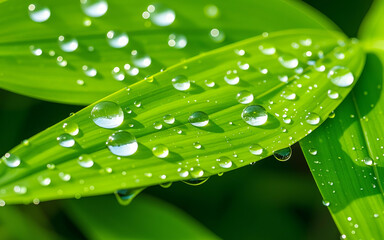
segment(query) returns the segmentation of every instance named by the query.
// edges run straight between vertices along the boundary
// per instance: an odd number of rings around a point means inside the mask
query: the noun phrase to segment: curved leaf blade
[[[210,1],[218,7],[220,13],[217,18],[208,18],[203,11],[207,5],[206,1],[200,0],[186,3],[174,0],[169,0],[164,3],[176,12],[176,21],[166,29],[155,26],[149,21],[142,18],[142,13],[152,1],[128,1],[108,0],[109,9],[105,15],[99,18],[88,18],[81,10],[79,1],[66,1],[44,2],[51,10],[51,17],[44,23],[33,22],[28,15],[28,6],[30,2],[15,0],[0,3],[0,23],[3,27],[0,31],[0,87],[11,91],[40,99],[64,103],[79,104],[89,104],[122,88],[157,72],[162,68],[170,66],[182,60],[227,44],[248,38],[266,31],[274,31],[295,28],[337,29],[334,24],[311,8],[299,2],[288,2],[283,0],[259,1],[240,0],[236,2],[226,1]],[[133,69],[133,63],[131,53],[134,49],[151,57],[152,63],[148,68],[139,68],[140,74],[133,76],[124,72],[124,65],[129,64]],[[130,41],[128,46],[121,49],[113,49],[107,44],[106,33],[111,30],[127,31]],[[63,52],[58,45],[58,39],[60,35],[75,37],[80,44],[75,52]],[[174,49],[168,46],[168,38],[171,33],[184,34],[189,41],[185,49]],[[216,43],[210,39],[209,34],[212,28],[218,28],[228,36],[223,43]],[[84,74],[82,66],[94,67],[99,73],[95,77],[89,77]],[[111,73],[117,66],[125,76],[124,81],[116,81]],[[61,58],[68,63],[67,67],[60,67],[56,61]],[[34,56],[31,52],[31,47],[40,51],[41,56]],[[84,21],[91,21],[91,26],[84,26]]]
[[[270,155],[276,150],[287,147],[304,137],[319,125],[350,91],[352,87],[337,87],[327,77],[328,72],[317,71],[316,68],[322,65],[328,70],[335,66],[344,66],[350,69],[355,77],[359,76],[365,58],[359,46],[350,42],[338,33],[321,30],[293,30],[272,34],[268,37],[255,37],[193,58],[117,92],[102,100],[116,102],[124,109],[129,108],[133,113],[126,113],[124,124],[116,129],[103,129],[95,125],[90,116],[94,104],[30,139],[28,146],[20,145],[10,152],[21,158],[22,163],[19,167],[11,169],[2,164],[0,171],[3,175],[0,181],[3,191],[0,191],[0,198],[8,202],[28,202],[36,198],[43,200],[109,193],[122,188],[138,188],[168,182],[206,177],[247,165]],[[135,136],[139,144],[137,153],[131,156],[121,158],[111,154],[105,144],[109,136],[119,129],[126,130]],[[269,118],[266,124],[256,127],[248,125],[241,117],[243,109],[251,105],[260,105],[266,109]],[[62,127],[64,123],[76,123],[80,128],[80,134],[74,137],[77,143],[76,147],[66,148],[60,147],[55,139],[64,132]],[[189,116],[198,111],[202,111],[209,115],[209,124],[205,127],[196,127],[188,123]],[[186,75],[191,81],[191,88],[186,91],[178,91],[172,85],[171,79],[180,75]],[[89,154],[96,164],[93,168],[83,169],[77,163],[77,158],[84,153]],[[150,150],[159,144],[165,144],[169,150],[169,156],[163,159],[155,157]],[[253,94],[254,100],[248,104],[240,104],[236,99],[236,95],[245,89]],[[158,130],[153,127],[154,122],[161,122],[165,114],[172,114],[176,119],[174,124],[162,123],[162,128]],[[236,71],[240,80],[238,84],[230,85],[224,79],[229,70]],[[275,47],[275,54],[265,56],[258,48],[269,45]],[[254,155],[250,153],[249,147],[256,144],[263,148],[262,154]],[[37,180],[40,177],[52,179],[51,186],[42,187]],[[338,43],[342,40],[346,45],[341,49],[348,57],[340,59],[334,55],[341,51]],[[340,98],[332,99],[326,94],[330,89],[339,92]],[[307,56],[309,51],[324,54],[324,58],[316,59]],[[58,175],[71,174],[73,178],[67,182],[62,181]],[[20,191],[20,186],[26,186],[29,190],[24,194],[15,194],[15,188]],[[243,57],[235,54],[235,49],[243,49],[246,53]],[[306,118],[309,112],[318,117],[308,122]],[[204,84],[207,79],[216,83],[213,88]],[[46,164],[55,164],[56,168],[52,170],[47,169]],[[287,76],[287,82],[281,82],[278,76]],[[199,150],[193,146],[196,142],[203,145]],[[221,166],[215,159],[226,159]],[[241,70],[245,63],[249,64],[248,70]],[[289,62],[287,56],[297,57],[297,61],[292,58]],[[282,62],[290,68],[283,67]],[[303,44],[296,49],[298,43]]]

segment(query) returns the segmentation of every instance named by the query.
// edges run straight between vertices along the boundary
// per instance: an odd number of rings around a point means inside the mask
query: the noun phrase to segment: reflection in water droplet
[[[15,185],[13,189],[16,194],[18,194],[22,195],[27,193],[27,187],[25,186]]]
[[[210,32],[210,36],[212,40],[213,41],[217,43],[220,43],[224,41],[225,40],[225,36],[224,32],[216,28],[213,28]]]
[[[126,64],[125,63],[124,68],[127,74],[131,76],[135,76],[138,75],[139,71],[140,70],[136,67],[129,65],[131,64]]]
[[[295,100],[296,98],[296,94],[293,92],[289,90],[286,90],[282,92],[281,96],[287,100]]]
[[[106,0],[80,0],[81,6],[82,9],[85,14],[90,17],[99,17],[104,16],[108,9],[108,4]]]
[[[168,44],[169,46],[177,49],[181,49],[185,47],[186,47],[187,43],[187,39],[185,35],[181,34],[170,34],[168,38]]]
[[[127,189],[119,190],[115,192],[116,199],[118,200],[119,204],[123,205],[127,205],[130,204],[135,197],[139,195],[138,194],[144,190],[146,188],[136,188],[134,189]]]
[[[201,111],[196,111],[198,112],[195,112],[189,116],[188,121],[194,126],[199,127],[203,127],[208,125],[209,121],[209,116],[205,113]]]
[[[339,97],[339,93],[333,90],[328,90],[327,94],[328,92],[328,97],[331,99],[338,99]]]
[[[263,149],[260,145],[256,144],[251,145],[249,148],[249,150],[253,155],[257,155],[258,156],[262,154],[263,153]]]
[[[43,22],[47,21],[50,17],[51,13],[49,8],[44,6],[41,6],[37,4],[31,4],[28,6],[29,14],[30,18],[35,22]]]
[[[205,85],[208,87],[214,87],[215,86],[215,82],[211,80],[205,80]]]
[[[278,57],[278,61],[280,62],[283,67],[290,69],[296,68],[297,67],[299,63],[298,59],[292,56],[288,55],[282,55]]]
[[[333,110],[329,115],[328,117],[332,119],[333,118],[335,117],[335,112]]]
[[[62,36],[62,35],[58,37],[58,42],[61,49],[65,52],[71,52],[75,51],[78,47],[78,43],[77,39],[73,38],[74,37]]]
[[[259,105],[250,105],[243,109],[243,110],[241,114],[242,119],[247,123],[252,126],[258,126],[262,125],[266,123],[268,119],[268,115],[264,107],[263,107]]]
[[[175,118],[172,116],[174,115],[168,114],[164,116],[163,115],[163,119],[165,123],[169,124],[173,124],[175,122]]]
[[[77,124],[73,122],[67,122],[63,124],[63,128],[65,132],[71,134],[69,135],[75,136],[79,133],[79,129],[78,124]]]
[[[162,4],[152,4],[154,5],[149,5],[147,9],[150,15],[149,16],[149,20],[150,18],[151,22],[158,26],[163,27],[171,25],[174,21],[176,17],[175,12],[171,9]]]
[[[69,134],[67,133],[65,133],[63,134],[58,137],[57,136],[57,140],[60,146],[68,148],[73,147],[75,145],[75,141],[73,137]]]
[[[121,48],[125,47],[128,43],[129,42],[129,38],[127,34],[123,32],[113,31],[112,30],[107,33],[107,39],[110,46],[114,48]]]
[[[87,66],[88,65],[83,65],[82,68],[86,76],[91,77],[95,77],[97,74],[97,70],[95,68]]]
[[[276,53],[276,49],[275,47],[271,45],[265,44],[266,45],[261,45],[258,47],[261,52],[265,55],[272,55]]]
[[[340,66],[335,66],[329,71],[327,76],[331,81],[331,82],[337,86],[342,87],[347,87],[353,84],[354,80],[354,77],[350,70],[348,68]]]
[[[120,106],[116,103],[108,101],[103,101],[98,103],[93,107],[93,108],[91,112],[91,117],[95,124],[100,127],[105,128],[114,128],[119,126],[123,123],[124,119],[124,115],[123,111]]]
[[[308,150],[311,155],[317,155],[317,149],[313,148],[311,148]]]
[[[198,142],[194,142],[193,145],[196,149],[201,149],[202,147],[202,145]]]
[[[365,157],[363,160],[363,162],[366,164],[364,165],[371,166],[373,165],[373,160],[369,157]]]
[[[288,83],[289,78],[288,77],[287,75],[282,75],[284,76],[278,76],[279,81],[283,82],[284,83]]]
[[[322,204],[327,207],[330,206],[330,202],[325,200],[324,201],[323,199]]]
[[[235,85],[239,83],[240,79],[238,75],[236,70],[229,70],[224,77],[224,79],[227,83],[231,85]]]
[[[274,152],[274,156],[277,160],[281,161],[285,161],[289,160],[292,154],[292,152],[291,147],[286,147],[288,148],[285,148],[278,150]]]
[[[163,126],[162,123],[157,121],[157,123],[156,121],[153,125],[154,128],[158,130],[162,129]]]
[[[94,162],[90,156],[91,155],[86,154],[82,154],[78,159],[78,163],[81,167],[86,168],[91,168],[94,164]]]
[[[43,186],[49,186],[51,183],[51,178],[47,177],[39,176],[37,180],[38,180],[39,183]]]
[[[243,90],[241,91],[236,95],[236,99],[237,99],[239,103],[243,104],[247,104],[252,102],[254,99],[254,97],[252,93],[247,90]]]
[[[1,159],[7,166],[13,168],[18,167],[21,163],[21,161],[19,157],[14,154],[10,153],[6,153]]]
[[[41,56],[42,54],[43,53],[41,48],[36,47],[33,45],[32,45],[29,47],[32,54],[36,56]]]
[[[232,163],[231,159],[225,156],[223,156],[217,159],[216,160],[220,167],[223,168],[227,169],[228,168],[232,167]]]
[[[160,144],[156,145],[156,146],[152,148],[152,151],[155,156],[159,158],[166,158],[169,154],[169,150],[166,146],[162,144]]]
[[[69,64],[68,63],[62,56],[58,56],[56,60],[57,64],[61,67],[65,67]]]
[[[172,83],[175,89],[179,90],[180,91],[185,91],[189,89],[190,87],[190,81],[186,76],[182,75],[178,75],[172,79]]]
[[[305,117],[307,123],[311,125],[318,125],[320,123],[320,119],[321,120],[319,115],[315,113],[311,112],[310,112],[306,115],[306,119]]]
[[[138,148],[138,144],[136,140],[135,136],[128,132],[127,131],[119,130],[112,134],[108,139],[106,143],[107,146],[110,151],[114,154],[118,156],[128,156],[132,155],[136,152]]]

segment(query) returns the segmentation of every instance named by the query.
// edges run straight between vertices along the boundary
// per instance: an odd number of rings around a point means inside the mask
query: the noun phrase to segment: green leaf
[[[140,196],[130,205],[126,207],[118,204],[116,200],[111,196],[104,196],[102,197],[89,198],[78,200],[71,200],[66,205],[72,219],[79,227],[88,239],[111,239],[109,240],[125,238],[130,239],[217,239],[219,238],[189,216],[178,209],[168,204],[157,199],[145,196]]]
[[[126,89],[121,90],[71,116],[67,119],[31,138],[28,143],[19,145],[4,157],[0,169],[1,176],[0,181],[0,199],[10,203],[29,202],[36,198],[42,200],[108,193],[124,188],[138,188],[168,182],[206,177],[247,165],[270,155],[275,151],[287,147],[301,139],[321,124],[349,92],[360,72],[364,63],[364,54],[358,45],[346,39],[339,33],[322,30],[290,30],[253,38],[206,53],[169,68]],[[133,143],[131,151],[125,150],[124,154],[114,153],[128,157],[119,157],[110,153],[115,141],[105,142],[123,136],[124,144]],[[86,154],[81,161],[91,158],[95,164],[86,170],[78,164],[78,156]],[[100,124],[100,118],[96,118],[97,127],[94,121],[95,112],[109,118],[104,124]],[[168,114],[175,116],[175,122],[171,121],[163,122],[163,116]],[[59,137],[68,139],[61,147],[55,139]],[[340,96],[332,100],[328,95],[329,89]],[[134,155],[136,144],[130,135],[137,137],[138,149]],[[125,120],[119,127],[122,113],[125,109]],[[235,50],[244,50],[244,56],[237,55]],[[351,87],[339,87],[332,82],[345,84]],[[72,148],[73,141],[68,133],[73,133],[76,143]],[[327,78],[332,72],[339,77],[332,79]],[[239,93],[243,97],[239,100],[246,104],[240,104],[236,97]],[[47,164],[54,164],[56,169],[47,169]],[[106,109],[101,108],[102,103],[112,107]],[[119,126],[113,129],[101,128],[100,125],[106,127]],[[155,146],[160,152],[151,153]],[[161,156],[168,149],[168,157]],[[175,85],[172,79],[178,79]],[[77,135],[77,125],[80,129]],[[116,130],[128,131],[122,133]]]
[[[176,19],[169,27],[159,27],[142,18],[142,14],[152,2],[148,0],[138,1],[130,1],[108,0],[108,12],[100,18],[89,18],[82,11],[78,0],[39,1],[40,6],[47,6],[51,12],[50,18],[45,22],[39,23],[31,20],[28,13],[28,8],[31,2],[20,0],[0,2],[0,23],[2,27],[0,31],[0,87],[14,92],[41,99],[64,103],[79,104],[89,104],[122,88],[157,72],[162,68],[170,66],[199,53],[254,36],[266,31],[274,31],[295,28],[337,29],[334,24],[311,8],[299,2],[288,2],[284,0],[256,1],[241,0],[237,1],[211,1],[209,5],[205,0],[199,0],[188,2],[173,0],[168,0],[165,4],[176,12]],[[109,30],[126,31],[130,39],[127,46],[120,49],[114,49],[107,44],[106,35]],[[134,77],[124,71],[124,66],[130,66],[130,73],[134,67],[131,52],[136,49],[140,56],[150,55],[152,62],[149,67],[139,69],[140,73]],[[69,39],[71,35],[77,39],[79,46],[74,52],[65,52],[58,46],[58,38],[61,34]],[[169,35],[174,33],[186,35],[188,45],[183,49],[175,49],[168,46]],[[215,27],[227,36],[221,44],[210,39],[209,33]],[[117,81],[111,73],[117,66],[125,76],[124,81]],[[89,77],[83,73],[83,66],[96,69],[98,74],[94,77]],[[208,17],[204,12],[210,9],[214,11],[216,6],[219,12],[218,16]],[[67,67],[59,67],[57,58],[61,64],[67,63]],[[89,21],[91,25],[85,26]],[[37,56],[32,54],[31,49]]]
[[[384,30],[382,27],[384,23],[384,16],[383,18],[384,10],[384,0],[375,0],[372,5],[368,13],[365,17],[363,22],[359,30],[359,36],[364,43],[365,47],[369,49],[384,49]]]
[[[341,233],[349,239],[383,239],[384,217],[383,181],[384,177],[383,165],[384,143],[383,111],[384,107],[383,90],[383,70],[384,52],[378,51],[374,54],[368,54],[366,67],[358,83],[347,98],[335,112],[335,118],[328,120],[313,133],[304,139],[300,143],[310,168],[322,195],[326,202],[330,202],[329,209]],[[316,151],[317,155],[311,155]]]

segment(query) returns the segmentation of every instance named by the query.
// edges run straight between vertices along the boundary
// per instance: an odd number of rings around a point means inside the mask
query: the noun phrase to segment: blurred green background
[[[157,216],[147,215],[143,212],[148,210],[145,204],[155,201],[160,207],[165,209],[171,204],[196,220],[220,238],[231,239],[339,239],[339,233],[326,207],[321,204],[322,199],[299,147],[294,145],[292,159],[286,162],[279,162],[272,158],[266,159],[254,165],[233,171],[220,177],[214,176],[202,185],[196,187],[176,182],[169,188],[165,189],[158,186],[149,188],[134,200],[133,204],[126,207],[120,206],[109,196],[90,199],[55,201],[26,206],[8,206],[0,209],[0,239],[85,239],[94,238],[93,229],[104,223],[113,222],[116,226],[121,224],[122,227],[110,228],[115,237],[98,236],[98,239],[132,239],[129,233],[134,227],[136,239],[151,237],[150,231],[157,232],[152,229],[161,228],[165,231],[183,231],[174,219],[163,218],[161,212]],[[46,102],[37,100],[0,90],[0,154],[4,153],[25,139],[43,130],[68,116],[72,112],[79,111],[81,107]],[[358,28],[362,19],[371,5],[372,0],[356,0],[352,1],[342,0],[306,0],[306,2],[330,18],[350,37],[356,37]],[[78,222],[87,221],[75,213],[78,208],[94,212],[87,226]],[[122,212],[115,216],[110,207]],[[156,239],[164,239],[166,232],[161,235],[156,235]],[[140,223],[147,224],[145,228],[140,228]],[[167,239],[173,239],[170,234]],[[184,239],[188,239],[187,233]]]

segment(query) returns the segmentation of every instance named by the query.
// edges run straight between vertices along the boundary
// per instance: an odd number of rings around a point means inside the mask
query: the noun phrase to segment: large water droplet
[[[342,87],[347,87],[351,85],[354,81],[354,77],[350,70],[348,68],[340,66],[335,66],[329,71],[327,76],[331,81],[331,82],[337,86]]]
[[[364,165],[371,166],[373,165],[373,160],[369,157],[365,157],[363,160],[363,162],[366,164]]]
[[[82,9],[85,14],[90,17],[100,17],[104,15],[107,12],[108,8],[108,4],[106,0],[80,0],[81,6]]]
[[[290,156],[291,158],[292,152],[291,147],[286,147],[288,148],[285,148],[278,150],[274,152],[274,156],[277,160],[281,161],[285,161],[289,160]]]
[[[258,156],[262,154],[263,153],[263,149],[260,145],[256,144],[254,144],[250,146],[249,149],[250,153],[254,154],[252,155],[256,155]]]
[[[199,127],[203,127],[208,125],[209,121],[209,116],[205,113],[201,111],[196,111],[198,112],[195,112],[189,116],[188,121],[194,126]]]
[[[58,39],[59,45],[61,49],[65,52],[71,52],[75,51],[78,47],[78,42],[76,38],[65,36],[59,36]]]
[[[254,99],[254,97],[252,93],[247,90],[243,90],[241,91],[236,95],[236,99],[237,99],[239,103],[243,104],[247,104],[252,102]]]
[[[282,55],[278,57],[278,61],[282,64],[281,65],[285,67],[285,68],[292,69],[297,67],[299,63],[298,59],[292,56],[288,55]]]
[[[162,144],[160,144],[156,145],[156,146],[152,148],[152,151],[155,156],[159,158],[166,158],[169,154],[169,150],[166,146]]]
[[[108,101],[104,101],[96,104],[93,108],[91,112],[91,117],[95,124],[103,128],[114,128],[119,126],[123,123],[124,119],[124,115],[123,111],[120,106],[116,103]]]
[[[231,85],[235,85],[239,83],[240,79],[238,75],[236,70],[229,70],[224,77],[224,79],[227,83]]]
[[[189,89],[190,87],[190,81],[186,76],[182,75],[178,75],[172,79],[172,83],[175,89],[179,90],[180,91],[185,91]]]
[[[243,109],[243,110],[241,114],[242,119],[247,123],[252,126],[258,126],[262,125],[266,123],[268,119],[268,115],[264,107],[263,107],[259,105],[250,105]]]
[[[18,167],[21,163],[21,161],[19,157],[11,153],[6,153],[2,158],[3,162],[9,167],[13,168]]]
[[[151,64],[151,57],[145,53],[139,52],[135,50],[133,51],[132,52],[132,60],[135,66],[139,67],[140,68],[146,68],[150,66]]]
[[[79,133],[79,129],[78,124],[77,124],[73,122],[68,122],[63,124],[63,128],[65,132],[71,134],[69,135],[75,136]]]
[[[73,147],[75,145],[75,141],[73,137],[69,134],[67,133],[65,133],[63,134],[58,137],[57,136],[57,140],[60,146],[68,148]]]
[[[138,144],[136,140],[135,136],[128,132],[127,131],[119,130],[111,135],[106,142],[107,146],[112,153],[119,156],[128,156],[132,155],[136,152],[138,148]]]
[[[126,205],[130,204],[135,197],[138,196],[139,193],[145,189],[146,188],[137,188],[133,189],[127,189],[119,190],[115,192],[115,195],[118,201],[121,205]]]
[[[43,22],[47,21],[50,17],[51,13],[49,8],[44,6],[41,6],[37,4],[31,4],[28,6],[29,14],[30,18],[35,22]]]
[[[225,156],[223,156],[217,159],[216,160],[220,167],[223,168],[227,168],[225,169],[232,167],[232,162],[230,158]]]
[[[181,34],[170,34],[168,40],[168,44],[169,46],[177,49],[181,49],[185,47],[187,44],[187,39],[185,35]]]
[[[121,48],[125,47],[128,43],[129,42],[129,38],[127,34],[123,32],[113,31],[112,30],[107,33],[107,39],[110,46],[114,48]]]
[[[319,115],[313,112],[309,112],[306,116],[306,118],[305,118],[307,123],[311,125],[317,125],[319,124],[321,119]]]
[[[94,162],[90,156],[91,155],[86,154],[82,154],[78,159],[78,163],[81,167],[86,168],[91,168],[94,164]]]
[[[162,27],[171,25],[174,21],[176,17],[175,12],[171,9],[161,4],[152,4],[154,5],[149,5],[147,9],[150,14],[149,18],[151,22],[158,26]]]

